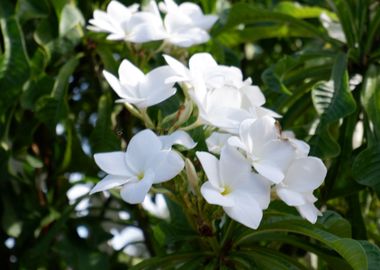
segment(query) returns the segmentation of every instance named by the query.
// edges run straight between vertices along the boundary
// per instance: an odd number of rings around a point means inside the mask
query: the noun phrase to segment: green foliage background
[[[295,131],[298,138],[307,140],[312,146],[311,154],[323,158],[329,170],[325,183],[317,194],[319,207],[328,210],[316,225],[307,224],[291,209],[278,202],[272,203],[258,231],[248,230],[228,220],[222,229],[206,220],[189,224],[185,209],[168,199],[171,223],[150,215],[139,206],[132,206],[123,202],[116,193],[107,199],[99,194],[92,196],[88,215],[78,215],[75,210],[77,203],[69,204],[66,193],[75,184],[68,180],[79,173],[81,183],[96,183],[101,176],[91,156],[96,152],[120,150],[143,124],[120,105],[113,103],[116,97],[101,75],[103,68],[115,73],[121,60],[126,57],[146,70],[164,63],[161,55],[152,55],[148,62],[143,60],[160,44],[152,43],[136,47],[119,42],[106,41],[104,35],[87,31],[85,26],[95,8],[104,9],[109,1],[23,0],[2,0],[0,7],[0,215],[0,266],[4,269],[128,269],[142,260],[111,249],[106,244],[111,237],[109,227],[136,226],[142,228],[148,253],[154,258],[145,260],[132,269],[223,269],[310,269],[311,261],[306,251],[318,255],[317,269],[378,269],[380,263],[379,202],[380,186],[380,2],[367,0],[302,1],[298,3],[281,1],[236,1],[220,14],[220,20],[212,30],[211,42],[190,49],[189,55],[199,51],[210,51],[221,64],[238,66],[262,88],[267,98],[267,105],[284,116],[280,121],[283,128]],[[331,38],[318,19],[322,11],[340,21],[346,37],[347,43]],[[177,110],[179,100],[169,100],[167,104],[153,107],[149,112],[154,120]],[[217,10],[217,1],[201,0],[200,4],[207,13]],[[352,143],[357,124],[363,125],[363,136],[358,138],[358,147],[354,149]],[[80,238],[77,232],[77,226],[85,226],[89,232],[88,238]],[[132,217],[128,220],[118,219],[118,211],[127,211]],[[205,140],[196,129],[191,135],[201,143]],[[9,248],[3,243],[10,238],[15,239],[15,247]],[[362,81],[354,82],[354,76],[363,77]]]

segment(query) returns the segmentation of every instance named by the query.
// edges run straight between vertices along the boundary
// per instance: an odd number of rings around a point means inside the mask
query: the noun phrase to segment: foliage
[[[283,115],[280,121],[282,129],[295,131],[297,137],[308,141],[312,147],[311,153],[323,159],[328,168],[327,179],[317,194],[320,209],[327,209],[315,225],[311,225],[282,203],[272,202],[258,230],[251,230],[227,218],[188,191],[181,177],[176,177],[178,194],[188,194],[182,197],[165,194],[171,220],[159,218],[141,207],[126,204],[116,192],[109,196],[84,194],[70,203],[66,193],[75,185],[95,184],[103,175],[95,165],[92,155],[97,152],[121,150],[135,133],[144,127],[144,123],[121,105],[113,102],[116,98],[101,73],[105,69],[115,73],[121,59],[128,59],[146,71],[164,63],[161,55],[153,54],[159,44],[154,42],[138,46],[108,41],[103,34],[87,31],[85,26],[96,8],[104,9],[109,1],[17,0],[2,0],[0,7],[0,168],[0,213],[1,217],[0,240],[0,262],[5,269],[129,269],[377,269],[380,262],[379,208],[380,176],[380,48],[380,6],[378,1],[363,0],[303,1],[299,3],[284,1],[241,1],[221,11],[221,1],[198,1],[206,12],[219,12],[220,19],[211,32],[209,43],[188,48],[188,54],[208,50],[220,63],[238,66],[263,89],[270,107]],[[141,228],[144,238],[140,243],[129,244],[137,250],[137,256],[110,248],[108,242],[112,237],[111,228],[119,230],[126,228]],[[166,124],[169,131],[180,102],[174,98],[147,110],[153,121]],[[322,13],[339,22],[347,42],[340,40],[323,27],[319,19]],[[195,129],[190,132],[200,148],[206,148],[203,130]],[[89,208],[82,211],[79,205],[87,201]],[[194,151],[188,151],[186,156],[194,158]],[[200,164],[194,164],[196,170],[201,171]],[[83,235],[80,228],[85,228],[88,235]],[[122,217],[126,211],[129,219]]]

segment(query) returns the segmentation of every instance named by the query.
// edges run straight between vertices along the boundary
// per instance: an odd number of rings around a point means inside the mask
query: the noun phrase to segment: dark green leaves
[[[367,136],[369,145],[373,145],[374,140],[379,141],[380,139],[380,66],[371,65],[367,73],[364,81],[361,99],[363,104],[366,115],[366,119],[368,128],[367,132],[368,132]]]
[[[111,116],[113,109],[114,104],[111,99],[109,94],[105,94],[99,99],[97,119],[95,127],[91,135],[90,139],[92,147],[94,153],[100,152],[113,151],[120,150],[120,143],[115,133],[111,128],[112,128]]]
[[[368,146],[365,150],[358,154],[353,165],[353,172],[355,180],[361,184],[370,187],[380,196],[380,141],[379,143],[380,135],[380,72],[377,66],[371,66],[368,71],[364,80],[361,97],[365,115],[364,119],[366,131],[366,137]]]
[[[380,251],[379,247],[367,241],[359,241],[359,242],[362,246],[366,252],[368,260],[368,270],[377,270],[380,264]]]
[[[17,98],[21,93],[24,82],[28,79],[29,73],[29,62],[25,47],[23,34],[16,18],[12,16],[8,17],[2,17],[0,21],[1,26],[1,30],[4,40],[5,49],[4,54],[0,56],[0,115],[15,102]]]
[[[376,143],[362,152],[357,156],[353,165],[353,171],[354,177],[356,181],[363,185],[368,186],[374,189],[380,197],[380,143]]]
[[[280,11],[284,10],[284,13],[266,10],[258,7],[257,6],[244,3],[239,3],[232,6],[232,7],[228,12],[226,16],[221,18],[219,27],[215,27],[214,35],[231,30],[235,27],[241,24],[249,25],[249,27],[244,28],[240,35],[250,36],[243,32],[250,31],[254,39],[255,31],[255,26],[263,27],[262,24],[268,24],[268,27],[272,25],[277,29],[282,29],[279,36],[301,36],[321,38],[327,41],[335,42],[328,37],[324,32],[307,22],[292,16],[289,11],[289,8],[292,9],[289,5],[285,7],[284,4],[277,9]],[[261,38],[272,38],[276,35],[269,28],[265,31],[258,31],[259,36],[261,32]],[[315,10],[313,11],[309,10],[309,16],[315,16]],[[234,31],[240,32],[235,29]]]
[[[342,238],[328,231],[328,229],[318,225],[314,226],[304,220],[297,218],[292,218],[283,214],[276,214],[272,215],[268,215],[267,219],[264,220],[258,232],[253,232],[242,237],[237,243],[242,244],[246,241],[257,236],[266,231],[271,232],[289,232],[306,236],[319,241],[328,247],[340,254],[351,266],[355,270],[362,270],[367,269],[368,261],[364,248],[357,241],[347,238]]]
[[[40,119],[51,127],[55,127],[56,124],[67,116],[69,110],[67,100],[67,91],[69,82],[69,78],[73,73],[79,63],[79,55],[69,60],[61,69],[57,77],[52,91],[50,96],[44,96],[37,102],[36,107],[37,115]]]
[[[332,72],[331,81],[327,82],[322,82],[315,85],[312,92],[313,102],[320,116],[320,122],[316,131],[316,135],[314,135],[310,142],[312,146],[311,154],[324,157],[333,157],[339,154],[340,149],[330,130],[332,124],[336,123],[338,120],[347,116],[354,112],[356,108],[356,104],[349,89],[348,76],[346,68],[347,64],[347,60],[345,54],[339,54],[336,58]]]

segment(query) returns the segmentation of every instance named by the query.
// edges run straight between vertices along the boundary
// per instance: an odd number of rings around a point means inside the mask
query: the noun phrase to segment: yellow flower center
[[[144,177],[144,172],[142,172],[137,175],[138,180],[142,180]]]
[[[222,190],[221,195],[225,196],[229,194],[229,192],[230,194],[232,190],[231,189],[229,186],[225,186],[223,192]]]

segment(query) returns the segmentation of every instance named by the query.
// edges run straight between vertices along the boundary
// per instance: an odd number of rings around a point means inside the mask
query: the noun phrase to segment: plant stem
[[[147,110],[145,107],[144,109],[140,109],[141,114],[142,118],[142,120],[143,120],[146,127],[151,129],[155,129],[155,126],[153,122],[149,116],[147,112]]]

